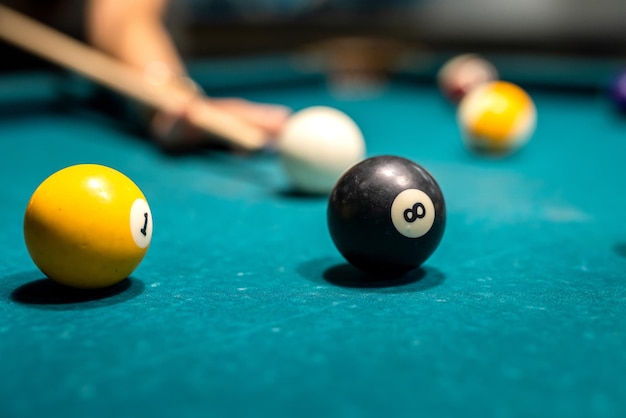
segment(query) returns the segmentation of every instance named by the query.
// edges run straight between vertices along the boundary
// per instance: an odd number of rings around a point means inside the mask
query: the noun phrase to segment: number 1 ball
[[[446,221],[446,210],[443,195],[435,179],[421,166],[407,159],[393,156],[380,156],[367,159],[353,166],[341,176],[331,193],[327,211],[327,218],[330,235],[339,252],[354,266],[368,273],[396,275],[404,273],[421,265],[436,249],[442,238]]]
[[[65,168],[53,174],[41,183],[32,196],[27,207],[24,220],[24,231],[25,243],[33,261],[46,276],[63,285],[85,289],[103,288],[117,283],[129,276],[140,263],[148,249],[152,234],[152,215],[143,193],[129,178],[112,168],[93,164],[82,164]]]

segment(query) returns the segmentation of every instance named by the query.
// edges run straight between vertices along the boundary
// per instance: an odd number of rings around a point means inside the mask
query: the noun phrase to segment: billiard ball
[[[626,69],[619,74],[615,78],[612,83],[610,92],[611,98],[617,109],[622,112],[626,112]]]
[[[434,178],[421,166],[405,158],[394,156],[378,156],[363,160],[346,171],[340,178],[330,194],[327,210],[327,221],[331,238],[338,250],[348,262],[365,272],[395,276],[420,266],[436,249],[442,238],[446,221],[446,208],[442,192]]]
[[[462,138],[469,149],[485,154],[498,155],[506,155],[512,153],[525,145],[534,133],[537,115],[536,108],[532,99],[522,88],[512,83],[503,81],[494,81],[477,87],[468,93],[460,103],[457,113]]]
[[[151,241],[153,226],[151,211],[143,194],[134,182],[120,172],[105,166],[93,164],[81,164],[65,168],[51,175],[38,186],[27,205],[24,218],[24,236],[27,249],[36,266],[50,279],[67,286],[86,289],[103,288],[117,283],[128,277],[140,263],[147,251]]]
[[[466,94],[474,88],[484,83],[497,80],[499,76],[497,70],[494,65],[484,58],[479,55],[470,53],[457,56],[449,60],[442,66],[437,75],[437,79],[439,87],[444,96],[454,103],[458,103]]]
[[[334,108],[323,106],[315,106],[298,111],[291,116],[278,136],[278,149],[282,165],[291,185],[295,191],[312,194],[328,194],[341,174],[348,168],[365,157],[365,142],[361,131],[357,125],[348,115]]]

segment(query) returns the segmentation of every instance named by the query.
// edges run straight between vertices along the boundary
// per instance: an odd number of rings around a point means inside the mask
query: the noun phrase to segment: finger
[[[213,100],[214,105],[240,118],[265,130],[271,135],[275,135],[281,130],[292,111],[288,107],[274,104],[264,104],[251,102],[243,99],[230,98],[228,99],[217,99]]]

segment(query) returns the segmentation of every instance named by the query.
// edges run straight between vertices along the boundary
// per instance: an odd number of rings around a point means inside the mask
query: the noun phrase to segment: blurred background
[[[332,0],[170,0],[166,23],[183,58],[189,62],[210,62],[216,58],[292,53],[297,55],[299,70],[320,73],[366,71],[373,73],[398,73],[431,81],[446,60],[455,55],[467,52],[481,53],[494,63],[504,78],[514,81],[553,87],[603,87],[610,83],[619,69],[626,68],[626,0]],[[0,0],[2,4],[12,7],[76,38],[84,40],[84,24],[85,0]],[[0,73],[55,67],[0,41]]]
[[[203,5],[197,8],[194,16],[187,14],[183,2],[174,2],[179,22],[186,22],[178,34],[191,36],[180,43],[196,53],[228,53],[257,48],[288,48],[300,43],[331,36],[352,35],[369,35],[393,37],[439,49],[490,50],[523,50],[562,53],[604,55],[617,55],[626,52],[626,0],[393,0],[383,1],[361,0],[221,0],[195,1]]]
[[[385,1],[365,0],[173,0],[170,5],[167,22],[183,55],[190,58],[283,51],[325,39],[350,36],[380,37],[398,39],[421,48],[437,50],[524,52],[619,57],[626,54],[626,0],[389,0]],[[0,2],[33,16],[75,37],[82,38],[84,32],[82,17],[85,5],[83,0],[2,0]],[[2,44],[0,69],[7,70],[37,65],[38,62]]]

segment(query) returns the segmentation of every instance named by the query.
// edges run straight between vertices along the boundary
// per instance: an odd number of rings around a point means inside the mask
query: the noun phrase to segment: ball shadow
[[[288,188],[281,189],[276,192],[277,196],[282,199],[305,200],[327,200],[330,193],[309,193],[297,190],[297,189],[286,187]]]
[[[298,271],[302,276],[314,282],[329,284],[340,287],[392,293],[418,292],[425,291],[440,285],[445,281],[445,275],[437,269],[430,267],[420,267],[402,274],[373,274],[362,271],[347,263],[328,258],[309,261],[299,267]]]
[[[40,278],[20,285],[13,290],[9,296],[10,300],[16,303],[49,310],[77,310],[108,306],[121,303],[134,298],[144,292],[144,283],[134,278],[128,278],[112,286],[102,289],[76,289],[61,285],[47,278]]]
[[[614,252],[621,257],[626,258],[626,242],[618,242],[620,243],[616,243],[613,247]]]

